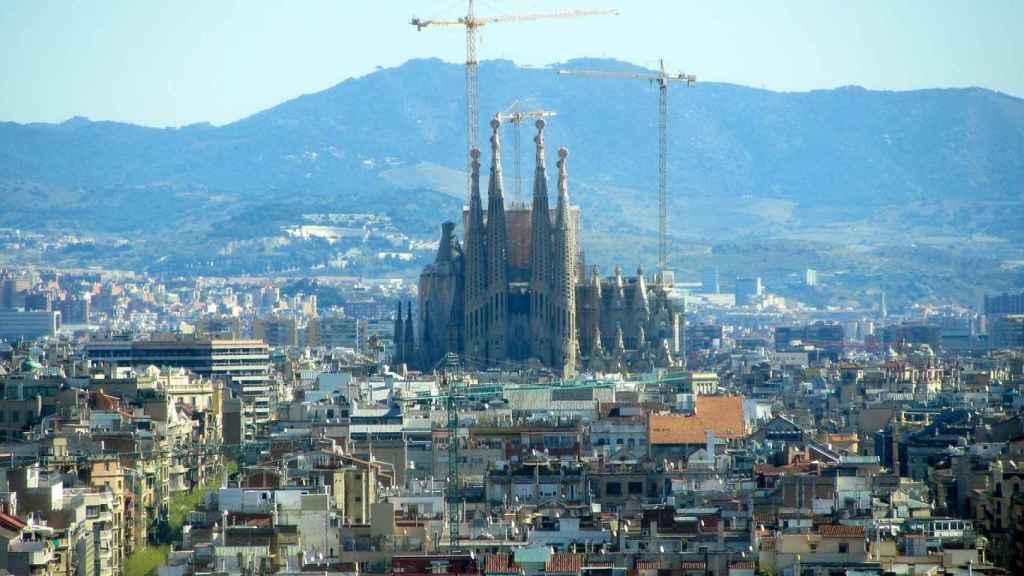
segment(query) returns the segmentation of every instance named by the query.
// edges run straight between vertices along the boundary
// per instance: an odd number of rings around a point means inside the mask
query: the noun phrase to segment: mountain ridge
[[[983,88],[940,88],[905,91],[876,91],[854,86],[786,93],[722,82],[670,89],[670,211],[694,228],[672,233],[706,235],[749,232],[749,226],[727,227],[716,216],[722,205],[738,204],[732,214],[766,226],[800,225],[800,215],[826,211],[829,222],[841,216],[867,217],[880,207],[967,201],[1020,202],[1024,182],[1024,99]],[[203,123],[176,128],[158,128],[75,117],[58,124],[0,122],[0,192],[17,187],[76,191],[82,204],[116,197],[130,204],[132,190],[185,190],[193,203],[196,192],[235,198],[240,209],[302,196],[337,203],[343,209],[365,209],[366,190],[387,189],[398,198],[438,185],[436,176],[389,181],[397,168],[425,164],[447,170],[464,170],[464,67],[428,57],[345,80],[322,91],[304,94],[221,127]],[[635,80],[593,79],[555,75],[557,68],[644,69],[616,60],[581,58],[543,68],[520,67],[505,59],[481,63],[481,147],[486,149],[487,119],[514,101],[558,112],[547,125],[548,146],[571,148],[570,174],[587,191],[577,198],[595,226],[604,226],[622,216],[635,231],[650,231],[656,212],[649,207],[657,181],[657,90]],[[532,127],[522,127],[525,189],[529,189]],[[21,203],[53,216],[69,207],[23,198]],[[759,219],[755,204],[790,207],[788,220],[775,211]],[[22,215],[15,211],[0,216],[0,226],[17,222]],[[993,222],[968,232],[989,233],[1006,222]],[[78,220],[74,225],[101,231],[104,223]],[[169,202],[165,216],[191,212]],[[509,155],[511,137],[506,133],[504,155]]]

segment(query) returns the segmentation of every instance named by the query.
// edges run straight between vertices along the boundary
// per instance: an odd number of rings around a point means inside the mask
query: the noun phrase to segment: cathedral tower
[[[503,191],[503,183],[501,167],[500,121],[494,118],[490,124],[492,129],[491,142],[492,161],[488,189],[488,203],[486,227],[486,252],[487,274],[486,296],[484,301],[485,333],[486,341],[483,356],[489,364],[506,361],[508,352],[507,346],[509,329],[508,316],[508,243]]]
[[[534,140],[536,144],[536,162],[531,213],[530,287],[530,313],[531,355],[540,359],[543,364],[550,365],[553,357],[551,288],[553,279],[551,263],[553,255],[552,234],[548,196],[544,140],[544,119],[538,119],[536,123],[537,134]]]
[[[463,323],[464,337],[464,353],[471,358],[483,358],[485,346],[484,306],[487,296],[487,262],[485,246],[485,228],[479,186],[479,150],[474,148],[471,152],[471,184],[470,197],[465,229],[464,319]]]
[[[557,356],[553,365],[560,370],[563,378],[571,378],[575,376],[577,342],[576,317],[576,283],[577,277],[576,266],[577,260],[575,230],[571,219],[566,162],[568,150],[564,147],[559,150],[558,173],[558,198],[554,231],[554,276],[553,289],[556,311]]]

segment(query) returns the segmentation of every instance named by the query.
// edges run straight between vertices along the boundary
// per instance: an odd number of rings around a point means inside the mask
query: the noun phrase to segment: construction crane
[[[477,29],[488,24],[503,22],[517,22],[547,19],[563,19],[602,15],[618,15],[618,10],[576,10],[529,14],[477,17],[474,8],[474,0],[467,0],[467,15],[456,20],[429,20],[413,17],[409,23],[419,31],[429,27],[466,27],[466,71],[467,129],[467,149],[476,148],[478,124],[478,87],[476,45],[476,37]]]
[[[659,60],[659,70],[652,74],[647,72],[642,73],[598,70],[564,69],[558,70],[559,75],[573,75],[646,80],[658,84],[660,96],[659,109],[659,218],[658,263],[659,271],[663,273],[667,271],[667,159],[668,155],[667,144],[667,98],[669,82],[680,81],[691,87],[696,81],[696,76],[691,74],[670,74],[666,71],[663,60]]]
[[[439,378],[439,394],[422,394],[399,398],[400,402],[411,403],[426,402],[443,406],[446,412],[446,429],[448,436],[447,450],[449,471],[445,494],[447,513],[449,550],[454,551],[460,546],[460,527],[464,497],[459,466],[459,449],[460,407],[465,402],[503,396],[508,393],[538,391],[595,389],[614,389],[616,383],[611,380],[571,380],[541,383],[511,384],[496,383],[468,386],[464,380],[461,359],[455,354],[449,353],[442,362]]]
[[[523,120],[532,118],[541,119],[556,116],[556,112],[540,110],[528,111],[522,111],[514,110],[518,102],[514,102],[505,112],[500,112],[495,114],[495,118],[500,122],[505,122],[509,123],[514,127],[513,134],[513,150],[514,156],[513,160],[515,184],[514,195],[514,203],[518,204],[522,199],[521,155],[520,150],[521,135],[520,127]]]

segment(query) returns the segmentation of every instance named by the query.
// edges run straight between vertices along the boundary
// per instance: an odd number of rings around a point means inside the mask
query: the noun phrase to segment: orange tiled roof
[[[635,568],[638,570],[659,570],[663,568],[663,563],[661,559],[645,560],[637,558],[635,562]]]
[[[545,571],[549,573],[579,573],[582,568],[584,558],[583,554],[564,553],[555,553],[550,558],[545,567]]]
[[[484,564],[484,572],[490,574],[513,574],[518,572],[517,566],[512,562],[512,554],[502,553],[491,554],[486,556]]]
[[[734,562],[729,565],[730,570],[734,569],[741,570],[747,570],[755,568],[755,562],[748,560],[743,561],[738,561]]]
[[[819,532],[823,538],[864,538],[865,532],[863,526],[854,526],[829,524],[820,526]]]
[[[705,563],[702,561],[682,561],[679,565],[679,569],[684,570],[705,570]]]
[[[738,396],[697,396],[695,402],[695,410],[693,415],[651,415],[648,421],[649,440],[651,444],[703,444],[706,440],[706,431],[712,430],[718,438],[730,439],[744,437],[747,433],[743,416],[743,398]]]
[[[12,531],[19,532],[27,526],[26,522],[15,516],[0,512],[0,525]]]

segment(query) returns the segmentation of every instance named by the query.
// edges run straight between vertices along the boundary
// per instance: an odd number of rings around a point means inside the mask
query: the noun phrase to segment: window
[[[841,542],[840,544],[839,542],[839,553],[844,554],[849,553],[849,543],[845,542]]]
[[[638,495],[643,493],[643,482],[628,482],[628,493],[631,495]]]
[[[605,486],[606,496],[622,496],[622,485],[618,482],[607,482]]]

